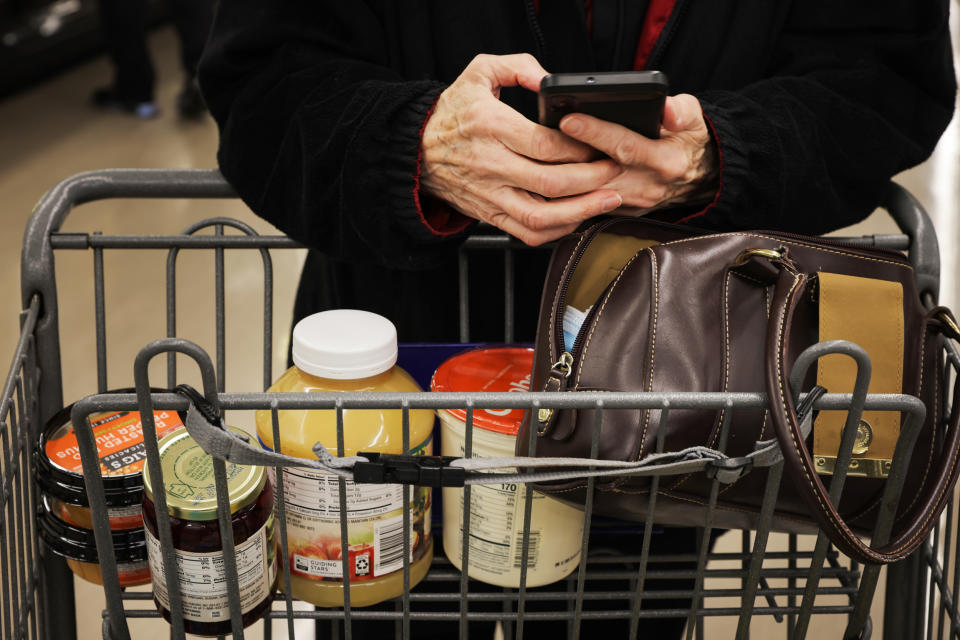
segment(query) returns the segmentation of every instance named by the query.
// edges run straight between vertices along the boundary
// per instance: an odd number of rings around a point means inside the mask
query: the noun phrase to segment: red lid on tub
[[[476,348],[450,358],[436,370],[431,381],[431,390],[445,392],[529,392],[534,352],[532,348],[514,347]],[[479,409],[474,412],[474,423],[477,427],[494,432],[515,436],[518,432],[524,415],[524,409]],[[466,421],[466,409],[447,409],[448,413],[461,420]]]

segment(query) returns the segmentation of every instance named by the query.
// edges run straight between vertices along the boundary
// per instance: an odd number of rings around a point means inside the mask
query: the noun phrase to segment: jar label
[[[196,622],[218,622],[230,619],[226,575],[222,551],[198,553],[175,549],[184,618]],[[266,524],[241,544],[235,545],[235,552],[239,589],[241,612],[245,614],[257,607],[271,594],[277,571],[276,549],[274,534],[274,519],[272,514]],[[149,561],[155,597],[162,607],[170,611],[169,597],[162,562],[162,555],[159,541],[149,530],[145,529]]]
[[[142,509],[140,503],[128,506],[108,508],[108,516],[111,529],[117,530],[130,529],[138,529],[143,526]],[[92,528],[92,514],[90,508],[60,503],[59,515],[60,519],[67,523],[77,527]]]
[[[291,573],[306,579],[340,581],[343,577],[343,555],[340,524],[339,478],[334,474],[297,467],[288,467],[283,470],[284,499]],[[404,487],[393,484],[358,484],[346,480],[345,487],[349,543],[347,565],[351,581],[374,579],[402,569],[404,536],[403,525],[403,503]],[[425,555],[430,535],[430,488],[412,486],[412,501],[410,505],[410,537],[411,563]],[[413,450],[414,454],[423,453],[429,445],[429,439]]]
[[[120,586],[136,586],[148,583],[150,580],[150,572],[147,560],[140,561],[125,563],[117,563],[118,579]]]
[[[87,418],[95,437],[102,474],[106,476],[121,476],[141,472],[146,459],[146,450],[139,411],[114,411],[92,414]],[[69,424],[68,432],[46,442],[45,453],[52,463],[67,471],[83,474],[81,459],[76,435]],[[159,438],[184,425],[175,411],[154,411],[155,429]],[[57,433],[64,433],[62,428]]]

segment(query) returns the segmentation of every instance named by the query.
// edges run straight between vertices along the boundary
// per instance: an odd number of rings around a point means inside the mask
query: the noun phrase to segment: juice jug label
[[[229,620],[230,616],[226,576],[222,551],[198,553],[175,549],[179,584],[181,592],[184,618],[196,622],[214,622]],[[271,515],[267,523],[245,541],[235,546],[235,552],[241,609],[244,614],[252,610],[269,597],[277,574],[276,546],[274,542],[273,525],[274,519]],[[147,529],[146,534],[147,550],[155,597],[161,606],[169,611],[170,603],[159,540]]]
[[[284,500],[291,574],[308,579],[338,581],[343,579],[343,551],[341,541],[341,515],[339,491],[339,479],[336,475],[311,469],[286,467],[283,471]],[[347,566],[351,581],[377,578],[402,569],[404,536],[403,519],[404,487],[399,485],[358,484],[345,480],[346,516],[349,527],[348,535]],[[427,550],[430,533],[430,488],[413,487],[410,507],[410,562],[418,560]],[[424,452],[430,441],[414,449],[413,453]]]

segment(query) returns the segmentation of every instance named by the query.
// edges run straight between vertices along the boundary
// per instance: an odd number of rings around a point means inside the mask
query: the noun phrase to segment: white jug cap
[[[326,311],[311,315],[298,322],[294,328],[292,342],[292,355],[294,363],[299,369],[309,374],[330,379],[357,379],[373,376],[388,370],[396,364],[398,351],[396,329],[392,322],[381,316],[367,311],[343,309]]]

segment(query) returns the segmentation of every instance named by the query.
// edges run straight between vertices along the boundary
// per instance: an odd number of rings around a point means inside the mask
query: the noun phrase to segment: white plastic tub
[[[525,486],[522,482],[492,485],[473,485],[471,489],[471,511],[468,573],[470,577],[494,585],[515,588],[519,586],[522,557],[522,540],[525,499]],[[533,492],[527,567],[527,586],[540,586],[563,579],[578,566],[583,537],[583,512],[538,492]],[[437,369],[431,385],[433,391],[529,391],[533,352],[525,348],[489,348],[474,350],[451,358]],[[523,417],[523,410],[475,410],[471,457],[513,457],[517,434]],[[462,567],[463,489],[445,488],[443,492],[443,548],[447,557],[458,570]],[[441,448],[443,456],[463,456],[465,452],[465,410],[439,410],[442,427]]]

